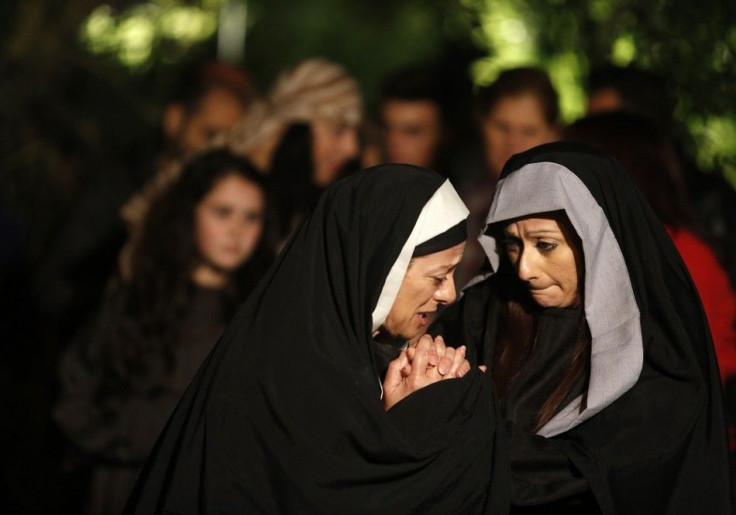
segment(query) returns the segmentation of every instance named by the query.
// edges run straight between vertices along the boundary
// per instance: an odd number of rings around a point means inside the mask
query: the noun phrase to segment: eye
[[[261,221],[262,217],[261,213],[255,212],[249,212],[244,214],[244,221],[248,223],[257,223]]]
[[[550,252],[556,248],[557,248],[558,244],[552,242],[548,242],[540,240],[536,242],[536,248],[542,252]]]
[[[217,218],[224,219],[229,217],[232,211],[230,208],[223,206],[217,206],[212,208],[212,210],[214,214]]]
[[[443,277],[432,277],[432,278],[434,282],[437,287],[441,286],[445,281],[446,280],[446,276],[441,276]]]
[[[500,244],[503,249],[508,253],[514,252],[520,252],[522,245],[521,241],[513,237],[508,236],[500,240]]]

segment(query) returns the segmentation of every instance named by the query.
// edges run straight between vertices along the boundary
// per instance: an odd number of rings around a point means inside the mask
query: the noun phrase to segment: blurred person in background
[[[687,141],[690,137],[675,121],[673,116],[676,99],[670,93],[675,89],[664,77],[650,71],[631,66],[625,67],[605,66],[593,70],[587,80],[588,110],[589,115],[615,111],[624,111],[649,118],[654,123],[675,142]],[[720,173],[704,173],[695,162],[693,156],[689,156],[681,144],[677,144],[675,148],[680,162],[686,193],[692,208],[691,215],[711,236],[711,243],[717,246],[723,266],[729,275],[732,287],[736,288],[736,190]]]
[[[350,169],[359,167],[356,160],[359,154],[358,127],[362,117],[362,98],[358,84],[342,67],[327,60],[315,58],[307,60],[280,75],[268,96],[254,103],[243,121],[211,142],[210,147],[226,146],[238,155],[246,156],[262,173],[269,176],[277,219],[276,229],[279,246],[283,244],[302,218],[314,205],[321,191]],[[163,185],[175,179],[182,166],[174,164],[160,169],[155,176],[123,209],[123,215],[130,227],[135,227],[143,217],[149,195]]]
[[[513,155],[542,144],[558,140],[560,136],[559,106],[557,93],[547,73],[541,69],[532,67],[520,67],[502,71],[495,82],[479,91],[477,97],[477,116],[483,142],[486,173],[480,184],[476,184],[464,199],[471,213],[469,221],[469,235],[478,235],[483,227],[501,171],[507,160]],[[474,275],[484,260],[484,254],[474,237],[470,239],[456,279],[461,287]]]
[[[445,130],[439,79],[428,69],[412,67],[399,70],[387,80],[383,90],[380,105],[380,116],[385,136],[385,161],[391,163],[404,163],[422,167],[426,167],[441,171],[438,161],[442,149]]]
[[[626,67],[607,66],[594,69],[587,78],[587,114],[590,115],[623,110],[649,118],[660,127],[664,128],[669,126],[672,121],[673,106],[669,88],[665,79],[651,72],[633,67]]]
[[[503,71],[494,83],[480,90],[478,94],[478,114],[481,131],[483,136],[489,185],[495,186],[504,165],[511,156],[538,145],[559,139],[560,131],[558,96],[546,72],[538,68],[522,67]]]
[[[267,200],[266,179],[245,160],[221,149],[197,157],[184,168],[179,179],[153,199],[142,224],[140,238],[136,240],[130,255],[130,277],[109,292],[96,319],[77,338],[64,355],[60,370],[62,392],[54,414],[65,435],[91,460],[93,469],[86,512],[98,514],[120,513],[142,465],[192,377],[222,333],[240,302],[247,296],[272,260],[266,224]]]
[[[161,124],[164,143],[156,156],[137,159],[139,164],[131,169],[123,169],[113,164],[109,169],[90,175],[88,180],[80,187],[68,216],[59,229],[57,238],[39,272],[38,279],[38,296],[42,311],[58,326],[57,337],[63,342],[67,340],[98,304],[109,278],[115,270],[117,256],[126,238],[124,225],[120,217],[119,210],[130,196],[151,176],[153,170],[180,156],[192,154],[203,147],[219,132],[230,128],[244,117],[254,96],[254,91],[247,76],[241,69],[218,63],[212,63],[188,71],[181,77],[181,83],[172,100],[164,109]]]

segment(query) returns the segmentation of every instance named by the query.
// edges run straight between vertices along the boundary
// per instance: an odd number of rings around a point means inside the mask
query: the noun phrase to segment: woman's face
[[[234,271],[250,257],[258,244],[263,229],[265,201],[261,187],[235,174],[223,176],[199,203],[195,210],[195,243],[203,262],[202,266],[221,273],[228,273]]]
[[[462,257],[465,246],[464,242],[448,249],[424,256],[413,258],[411,261],[390,311],[381,329],[393,337],[408,340],[414,339],[425,331],[439,307],[454,302],[456,298],[456,292],[453,274]]]
[[[482,129],[487,163],[494,176],[498,178],[507,160],[513,155],[539,145],[557,140],[559,136],[556,125],[549,124],[545,118],[541,103],[537,97],[532,94],[523,93],[515,96],[501,98],[482,121]]]
[[[323,188],[335,181],[340,171],[346,163],[357,156],[359,151],[357,127],[338,120],[318,119],[311,123],[312,139],[312,150],[314,177],[313,178],[316,185]]]
[[[504,246],[508,257],[514,267],[519,278],[528,288],[533,299],[542,307],[569,307],[577,303],[579,298],[578,280],[582,253],[574,240],[573,229],[565,222],[560,222],[558,217],[523,218],[504,227]]]

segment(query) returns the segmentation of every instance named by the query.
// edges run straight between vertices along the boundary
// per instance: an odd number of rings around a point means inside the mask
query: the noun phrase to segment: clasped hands
[[[423,335],[415,345],[402,352],[401,355],[390,363],[383,385],[384,397],[383,395],[384,407],[387,410],[411,393],[424,387],[439,381],[463,377],[471,368],[469,362],[465,359],[466,347],[462,346],[456,349],[445,345],[444,341],[440,335],[434,339],[429,335]]]

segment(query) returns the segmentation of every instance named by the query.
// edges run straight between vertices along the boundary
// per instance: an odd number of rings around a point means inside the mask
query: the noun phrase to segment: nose
[[[358,129],[352,128],[348,130],[344,136],[343,145],[342,144],[344,157],[348,160],[353,158],[357,156],[359,151],[359,146],[357,130]]]
[[[536,277],[536,268],[533,256],[525,248],[521,253],[517,262],[517,273],[519,278],[523,281],[527,282]]]
[[[233,217],[233,219],[229,225],[229,232],[231,236],[235,237],[239,237],[244,231],[246,226],[246,222],[242,220],[237,217]]]
[[[435,295],[435,299],[438,303],[445,304],[450,304],[454,302],[457,298],[454,278],[450,277],[448,280],[444,281],[440,287],[436,290]]]

